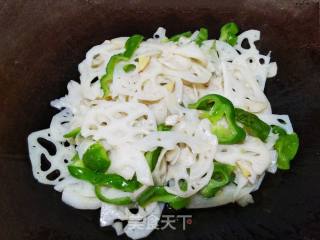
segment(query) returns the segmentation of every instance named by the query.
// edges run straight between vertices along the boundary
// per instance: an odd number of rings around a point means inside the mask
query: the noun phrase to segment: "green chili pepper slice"
[[[264,141],[268,138],[271,128],[269,125],[260,119],[255,115],[251,113],[239,108],[235,108],[236,121],[242,124],[243,124],[244,128],[248,134],[252,136],[257,137],[263,141]]]
[[[220,31],[220,35],[219,40],[224,41],[228,43],[232,46],[234,46],[237,42],[237,38],[236,34],[239,32],[239,28],[238,27],[234,22],[229,22],[231,23],[228,23],[223,26],[222,27]]]
[[[195,40],[195,43],[200,46],[202,45],[203,41],[207,40],[208,38],[208,29],[204,28],[200,28],[199,34],[197,36]]]
[[[221,190],[223,187],[227,185],[234,180],[235,176],[233,170],[234,172],[235,167],[231,165],[218,162],[214,162],[214,169],[212,177],[208,184],[200,191],[200,194],[205,197],[208,198],[215,196],[217,192]]]
[[[128,39],[125,44],[125,51],[122,56],[128,60],[132,57],[134,53],[139,47],[141,42],[143,41],[144,37],[142,36],[143,35],[135,34]]]
[[[94,185],[97,185],[109,187],[121,190],[127,192],[132,192],[136,190],[141,187],[141,185],[138,181],[134,179],[130,180],[127,180],[120,176],[116,174],[106,174],[99,172],[95,172],[87,168],[78,166],[70,165],[69,164],[68,169],[69,173],[75,178],[89,182]]]
[[[287,134],[285,130],[284,129],[280,127],[275,125],[271,125],[272,131],[274,134],[278,134],[280,136],[286,135]]]
[[[177,34],[169,38],[169,41],[175,42],[180,41],[178,40],[182,37],[187,37],[185,38],[191,37],[192,33],[189,31],[185,32],[182,33],[178,34]]]
[[[234,144],[242,142],[245,138],[246,134],[242,128],[237,125],[235,118],[235,110],[233,105],[230,100],[220,95],[216,94],[210,94],[201,98],[195,103],[189,104],[189,108],[194,109],[203,110],[203,113],[201,115],[202,118],[208,118],[212,125],[212,133],[216,135],[218,139],[219,144]],[[224,125],[218,123],[221,119],[225,119],[228,127],[222,126]]]
[[[109,94],[109,85],[111,82],[113,78],[113,74],[116,64],[117,64],[121,61],[123,61],[127,59],[123,58],[122,54],[116,54],[111,57],[107,65],[106,70],[106,74],[101,77],[100,81],[101,87],[104,93],[104,95],[106,98]]]
[[[109,167],[111,163],[108,154],[104,148],[100,143],[94,143],[89,147],[83,155],[83,159],[84,166],[94,171],[101,172],[105,172]]]
[[[172,126],[166,125],[163,123],[159,124],[157,127],[157,131],[170,131],[172,128]]]
[[[81,160],[78,153],[75,153],[75,154],[71,159],[72,162],[76,162],[81,161]]]
[[[125,66],[124,64],[123,70],[127,73],[132,71],[136,69],[136,65],[134,64],[126,64]]]
[[[149,166],[151,173],[153,171],[156,165],[160,154],[162,149],[162,147],[157,147],[156,149],[152,151],[146,152],[145,157]],[[166,124],[162,123],[158,125],[157,128],[158,131],[170,131],[172,128],[172,126],[164,125]]]
[[[290,163],[294,158],[297,153],[299,146],[299,138],[297,134],[295,133],[287,134],[287,132],[282,128],[278,126],[272,126],[272,130],[274,134],[275,133],[279,135],[279,137],[276,142],[274,146],[275,150],[276,150],[278,155],[277,162],[277,167],[282,170],[286,170],[290,169]]]
[[[101,87],[104,93],[105,97],[109,95],[109,85],[113,79],[113,75],[116,64],[117,64],[121,61],[129,61],[133,54],[139,47],[143,39],[143,36],[137,34],[132,36],[126,41],[125,47],[125,51],[122,53],[114,55],[111,57],[106,67],[106,74],[101,77],[100,81]]]
[[[95,188],[95,193],[97,197],[97,198],[103,202],[116,205],[128,205],[132,203],[132,201],[130,197],[111,198],[107,198],[107,197],[103,195],[102,190],[102,186],[96,185]]]
[[[151,173],[154,169],[156,165],[160,154],[162,150],[162,147],[157,147],[156,149],[152,151],[146,152],[145,157],[149,166],[149,167],[151,171]]]
[[[186,180],[182,179],[181,178],[178,182],[180,190],[185,192],[185,190],[186,192],[188,188],[188,184]]]
[[[140,206],[144,207],[153,202],[162,202],[167,203],[173,208],[177,210],[178,209],[184,208],[189,203],[190,199],[188,198],[183,198],[167,192],[163,186],[153,186],[148,188],[144,191],[138,196],[137,201]]]
[[[78,128],[76,128],[72,130],[64,135],[62,136],[65,138],[75,138],[79,133],[80,135],[81,129],[79,126]]]

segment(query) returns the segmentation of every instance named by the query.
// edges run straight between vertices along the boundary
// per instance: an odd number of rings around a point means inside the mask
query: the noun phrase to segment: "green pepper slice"
[[[109,86],[113,78],[113,75],[116,64],[117,64],[122,61],[128,61],[132,57],[134,53],[139,47],[143,39],[143,36],[137,34],[132,36],[126,41],[125,47],[125,51],[122,53],[117,54],[112,56],[109,61],[106,67],[106,74],[103,75],[100,80],[101,87],[104,93],[105,98],[106,97],[108,96],[110,91]]]
[[[127,73],[132,71],[136,69],[136,65],[134,64],[126,64],[123,68],[123,70]]]
[[[184,208],[189,203],[190,199],[188,198],[183,198],[167,192],[163,186],[153,186],[148,188],[144,191],[138,196],[137,201],[140,206],[144,207],[153,202],[162,202],[167,203],[173,208],[177,210],[178,209]]]
[[[72,130],[64,135],[62,136],[65,138],[75,138],[79,133],[80,135],[81,129],[79,126],[78,128],[76,128]]]
[[[83,155],[83,159],[84,166],[94,171],[101,172],[105,172],[109,167],[111,163],[108,154],[104,148],[100,143],[94,143],[89,147]]]
[[[189,31],[185,32],[182,33],[178,34],[177,34],[169,38],[169,41],[175,42],[180,41],[178,40],[182,37],[187,37],[185,38],[191,37],[192,33]]]
[[[200,117],[206,118],[211,122],[212,126],[212,133],[216,135],[218,139],[219,144],[234,144],[242,142],[245,138],[246,134],[242,128],[237,125],[235,118],[235,110],[233,105],[230,100],[220,95],[216,94],[210,94],[201,98],[195,103],[189,104],[189,108],[193,109],[204,110]],[[227,125],[226,127],[218,123],[222,118],[226,120]]]
[[[157,127],[157,131],[170,131],[172,128],[172,126],[166,125],[163,123],[159,124]]]
[[[145,157],[149,166],[151,173],[153,171],[156,165],[160,154],[162,149],[162,147],[157,147],[156,149],[152,151],[146,152]],[[162,123],[158,125],[157,128],[158,131],[170,131],[172,128],[172,126],[164,125],[166,124]]]
[[[214,169],[212,177],[208,184],[200,191],[200,194],[205,197],[208,198],[215,196],[217,192],[221,190],[223,187],[227,185],[234,180],[235,176],[233,170],[234,172],[235,167],[231,165],[218,162],[214,162]]]
[[[237,121],[242,124],[243,124],[244,128],[248,134],[252,136],[257,137],[263,141],[264,141],[268,138],[271,128],[269,125],[260,119],[255,115],[251,113],[239,108],[235,108],[236,121]]]
[[[279,135],[279,137],[276,142],[274,146],[275,150],[276,150],[278,155],[277,162],[277,167],[282,170],[286,170],[290,169],[290,162],[293,160],[297,153],[299,146],[299,138],[297,134],[295,133],[288,134],[284,129],[278,126],[272,126],[272,130],[274,134],[275,133]]]
[[[228,43],[232,46],[234,46],[237,42],[237,38],[236,34],[239,32],[239,28],[238,27],[234,22],[231,22],[224,25],[223,25],[220,31],[220,35],[219,39],[220,41],[224,41]]]
[[[127,192],[132,192],[136,190],[141,187],[141,185],[138,181],[134,179],[130,180],[125,179],[119,175],[115,174],[106,174],[99,172],[95,172],[87,168],[78,166],[70,165],[69,164],[68,169],[69,173],[75,178],[89,182],[94,185],[106,186],[109,187],[121,190]]]
[[[199,33],[196,38],[195,41],[195,43],[199,46],[201,46],[203,42],[204,41],[208,39],[208,29],[204,28],[200,28]]]
[[[95,188],[95,193],[97,197],[97,198],[103,202],[116,205],[128,205],[132,203],[132,201],[130,197],[111,198],[107,198],[107,197],[103,195],[102,190],[102,186],[96,185]]]
[[[275,125],[271,125],[272,131],[274,134],[278,134],[280,136],[286,135],[287,134],[285,130],[284,129],[280,127]]]
[[[154,169],[157,163],[159,157],[162,150],[162,147],[157,147],[156,149],[152,151],[146,152],[145,157],[149,166],[149,167],[151,171],[151,173]]]

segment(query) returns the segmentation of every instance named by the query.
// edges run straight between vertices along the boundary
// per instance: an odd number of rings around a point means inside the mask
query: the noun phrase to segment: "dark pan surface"
[[[104,40],[118,36],[139,33],[150,36],[158,26],[165,26],[171,34],[189,30],[194,30],[202,26],[209,27],[212,37],[217,37],[219,28],[223,23],[233,20],[244,30],[254,28],[262,31],[261,45],[263,50],[272,50],[272,59],[278,62],[279,72],[276,78],[270,80],[267,85],[267,95],[271,102],[275,113],[288,113],[301,140],[300,152],[292,165],[292,170],[267,176],[261,190],[253,195],[256,203],[245,208],[232,205],[219,208],[179,212],[179,214],[193,214],[193,223],[187,227],[186,231],[176,230],[155,231],[149,239],[233,239],[300,239],[311,240],[320,239],[320,106],[320,83],[319,2],[306,0],[288,1],[249,0],[238,3],[232,0],[216,1],[201,1],[183,0],[159,1],[137,0],[128,1],[76,0],[63,1],[59,0],[0,0],[0,194],[0,239],[9,240],[55,240],[95,240],[116,239],[114,232],[110,229],[98,228],[98,211],[83,211],[70,208],[60,201],[61,195],[49,187],[39,184],[33,179],[27,151],[26,138],[30,132],[48,127],[52,116],[55,111],[49,107],[49,101],[65,94],[67,81],[78,78],[77,65],[91,46],[98,44]]]

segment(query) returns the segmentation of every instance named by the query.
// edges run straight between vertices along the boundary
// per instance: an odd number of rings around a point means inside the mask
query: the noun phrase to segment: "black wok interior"
[[[50,101],[65,94],[67,81],[78,78],[77,65],[83,60],[88,49],[110,38],[138,33],[150,37],[159,25],[167,28],[169,35],[189,30],[195,30],[203,26],[209,29],[210,37],[218,37],[220,25],[234,20],[244,31],[252,28],[261,30],[262,36],[259,46],[263,52],[272,51],[272,60],[277,62],[279,70],[278,75],[267,83],[266,93],[272,105],[274,113],[289,114],[296,132],[300,135],[300,150],[289,171],[279,171],[274,175],[268,174],[260,190],[254,194],[255,203],[245,208],[234,205],[202,210],[180,210],[178,214],[192,214],[192,223],[183,231],[179,227],[175,230],[154,231],[148,239],[213,239],[217,240],[256,239],[320,239],[320,140],[320,79],[319,2],[300,0],[276,0],[212,1],[173,0],[163,1],[133,0],[129,1],[77,0],[64,1],[44,0],[0,0],[0,202],[0,239],[13,240],[65,240],[100,240],[117,238],[112,228],[99,228],[99,212],[72,209],[61,201],[61,195],[50,187],[39,184],[33,178],[28,155],[26,139],[29,133],[36,130],[47,128],[53,115],[56,111],[48,105]],[[165,210],[166,214],[176,214],[172,210]]]

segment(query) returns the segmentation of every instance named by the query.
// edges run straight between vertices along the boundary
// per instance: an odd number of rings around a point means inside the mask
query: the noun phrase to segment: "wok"
[[[0,0],[0,170],[0,239],[11,240],[37,240],[50,239],[89,240],[116,239],[116,235],[111,228],[100,228],[98,221],[99,212],[75,210],[61,202],[61,194],[56,192],[50,187],[38,184],[33,178],[28,156],[26,139],[28,134],[35,130],[47,128],[55,111],[49,105],[49,101],[65,94],[67,81],[78,78],[77,64],[83,60],[88,49],[110,38],[138,33],[150,37],[159,25],[167,28],[170,35],[184,31],[197,29],[203,26],[209,29],[210,37],[218,37],[220,25],[230,21],[235,21],[243,31],[252,28],[261,30],[262,38],[258,45],[264,54],[268,49],[272,50],[272,59],[278,63],[278,75],[267,83],[266,93],[273,107],[273,112],[281,114],[289,114],[301,141],[300,149],[290,171],[279,171],[274,175],[268,174],[260,190],[254,194],[255,203],[245,208],[233,205],[216,208],[197,210],[181,210],[177,214],[192,214],[192,223],[187,226],[185,232],[180,229],[174,230],[154,231],[148,238],[153,239],[286,239],[320,239],[320,126],[320,82],[319,5],[318,1],[292,0],[278,1],[274,0],[216,1],[198,1],[186,0],[156,1],[138,0],[124,1],[82,0],[58,1],[50,0],[43,1],[35,0]],[[174,214],[167,209],[165,214]]]

